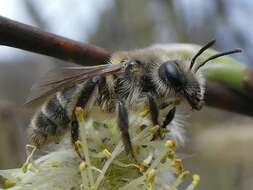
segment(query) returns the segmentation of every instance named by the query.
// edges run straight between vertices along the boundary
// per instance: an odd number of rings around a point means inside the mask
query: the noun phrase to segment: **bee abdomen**
[[[29,131],[30,135],[31,141],[35,146],[39,148],[45,144],[46,144],[51,141],[55,141],[56,142],[57,137],[56,139],[57,130],[60,128],[51,120],[41,111],[34,116],[34,117],[31,122]]]
[[[84,84],[79,84],[72,87],[63,91],[58,92],[42,106],[42,108],[36,113],[31,121],[30,125],[29,134],[32,142],[35,146],[39,148],[48,143],[53,142],[58,143],[63,135],[67,130],[72,118],[73,110],[77,103],[77,101],[83,88]]]
[[[30,132],[29,130],[31,141],[35,146],[39,148],[43,146],[44,144],[48,144],[49,142],[53,142],[58,143],[61,138],[66,131],[71,120],[71,118],[70,120],[71,115],[69,115],[66,109],[67,109],[68,102],[62,102],[60,99],[60,95],[58,95],[62,93],[59,93],[51,98],[48,102],[46,102],[33,118],[30,125]]]
[[[66,128],[68,124],[71,120],[70,119],[70,115],[67,114],[66,105],[62,105],[59,99],[59,98],[56,97],[58,96],[54,96],[51,100],[49,100],[47,104],[46,104],[42,110],[42,111],[47,117],[48,118],[54,123],[58,126],[61,127]]]

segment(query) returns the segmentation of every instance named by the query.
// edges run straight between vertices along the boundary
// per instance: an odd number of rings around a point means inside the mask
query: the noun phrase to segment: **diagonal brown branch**
[[[0,45],[3,45],[21,49],[30,51],[31,52],[38,53],[64,60],[73,62],[85,66],[89,65],[93,65],[104,64],[110,57],[110,53],[107,51],[101,48],[82,43],[69,39],[49,33],[40,30],[40,29],[11,20],[4,17],[0,16]],[[206,99],[207,105],[231,111],[251,116],[253,116],[253,106],[251,106],[253,101],[251,96],[247,96],[239,91],[232,90],[232,89],[221,83],[217,83],[213,81],[208,81],[207,86],[207,90]],[[244,81],[248,86],[253,87],[253,70],[250,74],[251,78]],[[252,69],[247,68],[248,72]]]
[[[14,21],[4,17],[0,16],[0,45],[3,45],[17,48],[30,51],[36,53],[44,54],[45,55],[68,61],[77,63],[83,65],[96,65],[105,63],[109,59],[110,55],[107,51],[101,48],[82,43],[69,39],[46,32],[40,30],[40,29],[27,25]]]

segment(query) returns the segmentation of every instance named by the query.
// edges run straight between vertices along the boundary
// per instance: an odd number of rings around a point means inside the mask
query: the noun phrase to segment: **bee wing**
[[[55,93],[62,90],[65,90],[71,87],[76,84],[84,82],[88,79],[97,76],[101,76],[111,74],[120,74],[122,66],[118,65],[107,64],[105,65],[94,66],[88,67],[65,67],[57,69],[52,70],[50,71],[32,87],[31,92],[25,103],[25,106],[28,107],[32,106],[32,107],[40,105],[47,99],[53,95]]]

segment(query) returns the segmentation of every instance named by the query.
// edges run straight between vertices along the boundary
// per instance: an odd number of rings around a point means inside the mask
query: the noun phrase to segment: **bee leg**
[[[159,114],[159,110],[155,100],[152,95],[149,94],[148,96],[149,110],[150,108],[151,118],[152,122],[154,126],[157,125],[159,125],[159,120],[158,122]]]
[[[152,140],[154,140],[158,138],[161,138],[161,132],[159,124],[159,109],[155,100],[152,95],[149,94],[148,97],[149,111],[150,109],[151,120],[154,126],[157,126],[158,124],[159,127],[157,132],[153,135]]]
[[[170,124],[170,122],[174,119],[176,110],[176,109],[175,105],[167,114],[165,119],[162,125],[161,124],[161,128],[165,129],[168,124]]]
[[[86,82],[85,86],[84,86],[80,95],[78,99],[75,107],[81,107],[85,109],[85,112],[89,112],[88,111],[93,105],[95,101],[96,97],[94,94],[96,94],[98,89],[98,83],[100,82],[101,78],[102,77],[94,77]],[[76,143],[79,139],[79,125],[75,114],[75,110],[73,110],[71,126],[71,139],[72,143],[74,146],[75,150],[80,158],[83,160],[85,160],[80,151],[80,149]]]
[[[76,152],[81,160],[85,160],[85,159],[82,155],[80,151],[80,149],[76,143],[79,139],[79,125],[76,117],[74,113],[72,118],[71,125],[71,140],[72,144],[74,147]]]
[[[130,136],[128,130],[129,126],[128,113],[126,108],[123,102],[121,101],[120,100],[117,104],[117,124],[121,132],[121,134],[123,142],[124,147],[126,152],[131,154],[132,157],[136,160],[134,155],[131,141]]]

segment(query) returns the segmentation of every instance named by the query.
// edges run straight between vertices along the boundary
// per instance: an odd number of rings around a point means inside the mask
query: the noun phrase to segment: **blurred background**
[[[154,43],[192,43],[203,44],[216,37],[217,42],[214,48],[218,51],[238,47],[243,49],[244,53],[235,57],[252,68],[253,64],[253,27],[252,23],[253,13],[253,0],[247,0],[137,0],[118,1],[114,0],[63,0],[59,1],[43,0],[0,0],[0,14],[9,18],[38,27],[44,30],[77,40],[103,47],[111,51],[144,47]],[[184,161],[186,168],[195,173],[200,174],[202,180],[199,189],[211,190],[215,189],[228,190],[247,190],[253,188],[253,143],[253,119],[248,117],[211,108],[206,108],[199,112],[194,112],[191,123],[187,130],[187,139],[186,146],[180,151],[186,153]],[[50,69],[62,65],[61,61],[52,58],[1,46],[0,53],[0,169],[19,167],[25,158],[25,144],[27,143],[26,130],[29,120],[29,115],[22,107],[32,85],[44,73]]]

